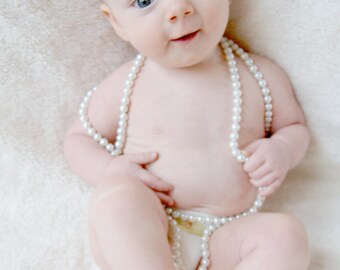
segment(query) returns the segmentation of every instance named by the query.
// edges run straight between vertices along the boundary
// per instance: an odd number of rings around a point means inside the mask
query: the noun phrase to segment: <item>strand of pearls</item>
[[[238,73],[238,69],[233,51],[243,60],[244,60],[250,71],[253,75],[257,82],[260,88],[264,98],[265,106],[265,130],[268,135],[271,129],[272,117],[272,99],[270,95],[270,91],[267,86],[267,82],[263,79],[263,75],[258,69],[254,62],[249,56],[246,52],[231,40],[226,39],[228,38],[223,38],[221,41],[221,45],[224,51],[229,67],[230,74],[232,82],[233,100],[233,111],[232,122],[230,138],[230,145],[232,153],[240,162],[245,162],[247,159],[243,153],[239,150],[238,143],[239,135],[238,133],[240,129],[241,115],[242,110],[241,106],[242,102],[242,97],[240,77]]]
[[[244,162],[248,159],[239,149],[238,144],[242,107],[241,109],[242,99],[241,85],[236,60],[233,51],[244,61],[253,75],[261,89],[264,98],[265,108],[265,130],[267,134],[270,133],[272,118],[272,108],[270,92],[267,86],[267,82],[263,79],[263,75],[246,52],[231,40],[223,37],[221,43],[229,69],[232,82],[233,98],[233,112],[230,139],[230,146],[232,154],[240,162]],[[208,217],[204,215],[194,214],[189,215],[184,212],[170,208],[166,208],[170,225],[173,231],[172,248],[175,268],[185,270],[180,253],[181,241],[180,228],[178,227],[176,219],[180,219],[184,221],[197,222],[203,223],[205,227],[202,238],[201,249],[201,260],[198,270],[207,270],[210,263],[209,240],[211,235],[216,229],[225,224],[258,211],[262,206],[265,199],[258,194],[255,201],[250,209],[237,215],[226,217]],[[124,92],[121,102],[118,128],[116,140],[114,144],[108,142],[91,124],[87,115],[90,98],[96,90],[96,87],[89,91],[84,98],[81,104],[79,112],[81,121],[88,134],[114,156],[118,156],[122,154],[126,138],[126,131],[128,123],[128,114],[130,98],[136,80],[145,60],[144,56],[138,55],[130,72],[126,81]]]
[[[86,130],[89,136],[90,136],[108,151],[112,156],[118,156],[122,154],[126,138],[126,133],[128,122],[128,114],[130,99],[132,92],[133,87],[145,60],[145,57],[139,54],[136,58],[126,81],[122,99],[121,98],[120,112],[116,139],[114,144],[111,143],[96,130],[89,121],[87,113],[90,99],[97,88],[95,87],[86,94],[80,106],[79,115],[83,126]]]
[[[193,223],[198,222],[204,224],[205,228],[203,232],[201,243],[201,259],[200,264],[198,270],[205,270],[209,268],[210,262],[209,243],[210,237],[214,231],[215,231],[220,227],[235,220],[249,215],[257,212],[263,206],[264,199],[258,195],[256,199],[251,208],[246,211],[236,215],[225,217],[219,217],[213,216],[201,215],[197,213],[192,213],[188,214],[179,210],[175,210],[171,208],[166,208],[167,213],[169,222],[173,233],[172,242],[171,246],[172,250],[175,267],[180,270],[186,270],[182,260],[180,251],[181,247],[181,240],[180,229],[178,226],[177,219],[184,221],[188,221]]]

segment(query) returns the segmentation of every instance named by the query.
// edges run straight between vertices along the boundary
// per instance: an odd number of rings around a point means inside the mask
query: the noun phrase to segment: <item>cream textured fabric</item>
[[[62,142],[65,131],[77,115],[78,105],[86,91],[99,82],[118,65],[131,57],[135,53],[115,36],[99,12],[99,1],[68,1],[2,0],[0,4],[0,228],[0,269],[68,270],[79,269],[97,269],[91,259],[87,239],[87,216],[86,209],[90,191],[68,169],[62,154]],[[299,217],[307,227],[312,247],[312,259],[310,270],[333,270],[339,268],[340,234],[339,228],[340,214],[340,136],[340,76],[340,0],[285,1],[277,0],[235,0],[232,7],[232,19],[229,26],[229,35],[247,49],[268,56],[280,64],[290,76],[312,132],[312,144],[305,161],[291,173],[280,191],[267,202],[267,209],[291,212]]]

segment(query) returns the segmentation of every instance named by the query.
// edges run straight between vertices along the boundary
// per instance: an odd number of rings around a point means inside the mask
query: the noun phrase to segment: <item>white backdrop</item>
[[[78,106],[85,92],[100,81],[118,65],[131,57],[134,53],[128,46],[117,39],[99,12],[99,1],[70,1],[0,0],[0,203],[0,269],[59,269],[96,269],[90,257],[87,241],[87,207],[89,190],[71,174],[62,156],[62,141],[64,134],[71,122],[77,115]],[[340,171],[340,116],[340,75],[340,0],[311,0],[307,1],[289,0],[234,0],[228,32],[236,41],[249,50],[268,56],[280,64],[291,77],[298,98],[305,112],[312,135],[312,144],[304,162],[290,174],[283,187],[267,204],[267,209],[290,212],[298,216],[304,223],[309,233],[312,247],[312,259],[310,270],[334,270],[340,267],[340,233],[338,229],[340,220],[340,182],[338,178]]]

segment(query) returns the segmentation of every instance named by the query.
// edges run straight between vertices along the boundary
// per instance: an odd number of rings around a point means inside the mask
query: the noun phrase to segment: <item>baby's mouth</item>
[[[187,34],[179,38],[173,39],[170,41],[181,42],[187,41],[191,40],[198,34],[199,30],[196,31],[188,34]]]

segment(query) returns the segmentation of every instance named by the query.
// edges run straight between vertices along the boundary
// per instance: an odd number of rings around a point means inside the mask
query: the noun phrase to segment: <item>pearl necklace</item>
[[[265,113],[264,124],[266,133],[270,134],[273,113],[272,112],[272,99],[266,82],[263,78],[263,75],[246,52],[231,40],[222,37],[220,44],[224,52],[225,58],[228,64],[232,84],[233,106],[233,112],[230,139],[230,148],[233,156],[240,162],[244,163],[248,159],[238,147],[238,143],[242,108],[241,109],[242,99],[241,85],[237,65],[233,51],[244,61],[256,80],[263,94],[265,109]],[[201,247],[201,260],[198,270],[207,270],[210,263],[209,256],[209,238],[216,229],[225,224],[258,211],[263,206],[264,198],[258,194],[252,206],[246,211],[239,214],[227,217],[213,217],[197,214],[188,214],[184,212],[170,208],[166,208],[166,212],[168,216],[169,222],[174,234],[172,244],[172,248],[174,263],[177,269],[185,270],[180,253],[181,241],[180,229],[176,219],[184,221],[197,222],[204,224],[205,228],[203,232]],[[94,128],[89,121],[87,114],[88,107],[90,99],[97,88],[95,87],[86,94],[81,104],[79,113],[82,124],[90,136],[107,150],[112,156],[118,156],[122,154],[126,139],[126,131],[128,123],[128,114],[131,94],[136,80],[146,58],[139,54],[136,58],[127,79],[125,83],[124,94],[121,100],[120,112],[116,139],[114,144],[111,143],[98,132]],[[263,189],[259,187],[259,192]]]

